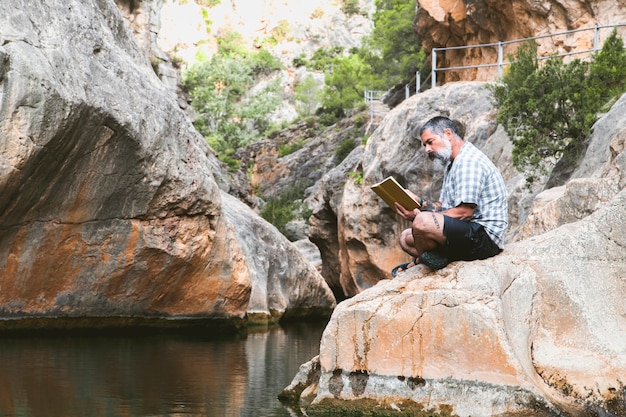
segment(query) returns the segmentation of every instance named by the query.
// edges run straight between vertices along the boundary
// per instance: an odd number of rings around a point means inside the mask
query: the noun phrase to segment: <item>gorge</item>
[[[236,196],[249,195],[255,184],[246,182],[249,166],[256,164],[257,180],[292,182],[312,155],[330,151],[319,144],[338,143],[356,128],[347,120],[310,139],[297,153],[279,157],[274,145],[247,152],[255,158],[237,174],[228,171],[193,127],[185,97],[177,89],[176,74],[167,69],[168,55],[155,46],[159,2],[84,0],[16,1],[0,3],[0,326],[3,330],[133,326],[176,327],[206,323],[243,325],[314,316],[332,317],[321,339],[320,355],[304,367],[287,391],[305,407],[385,407],[391,412],[429,411],[458,416],[524,415],[625,416],[626,313],[623,301],[626,291],[626,194],[626,97],[622,97],[597,121],[584,156],[570,178],[559,187],[526,190],[522,176],[511,165],[511,143],[495,120],[496,110],[479,75],[467,81],[447,79],[445,84],[402,101],[369,131],[355,129],[360,137],[370,136],[335,167],[328,158],[305,199],[312,211],[308,238],[318,246],[323,264],[319,270],[287,239]],[[511,218],[505,253],[485,261],[452,264],[438,273],[419,267],[392,281],[388,270],[405,258],[394,241],[402,225],[368,187],[390,174],[407,186],[436,197],[441,173],[432,169],[410,133],[433,114],[445,114],[465,124],[467,138],[497,162],[508,184]],[[626,21],[624,6],[617,2],[515,1],[500,9],[497,2],[422,1],[417,2],[416,27],[425,48],[481,42]],[[448,56],[450,65],[467,59]],[[316,381],[305,370],[319,371]]]

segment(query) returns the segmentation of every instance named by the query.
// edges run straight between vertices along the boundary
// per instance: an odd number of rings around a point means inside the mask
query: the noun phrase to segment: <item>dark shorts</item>
[[[450,217],[444,215],[444,224],[443,233],[447,239],[445,246],[442,251],[447,257],[453,260],[462,260],[469,261],[479,259],[485,259],[497,255],[502,251],[492,240],[482,225],[475,222],[470,222],[457,219]]]

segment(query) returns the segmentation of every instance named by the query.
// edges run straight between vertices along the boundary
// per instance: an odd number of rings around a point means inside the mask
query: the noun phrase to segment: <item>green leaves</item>
[[[195,127],[210,143],[223,161],[227,162],[232,151],[261,137],[270,127],[268,115],[282,103],[278,82],[268,82],[262,87],[257,87],[252,91],[260,76],[269,74],[280,68],[280,62],[263,49],[256,53],[248,51],[241,47],[240,38],[237,34],[229,34],[220,40],[220,52],[209,59],[201,59],[183,73],[183,83],[192,97],[192,105],[197,114]]]
[[[537,49],[535,43],[527,43],[518,49],[515,57],[508,57],[513,63],[500,82],[490,86],[495,103],[499,108],[497,120],[504,128],[513,144],[512,157],[514,166],[525,175],[529,186],[541,176],[547,174],[560,159],[570,165],[575,164],[580,155],[583,144],[605,103],[615,95],[623,93],[626,81],[626,54],[614,31],[591,64],[577,59],[565,64],[559,57],[549,57],[545,63],[540,64],[537,58]]]

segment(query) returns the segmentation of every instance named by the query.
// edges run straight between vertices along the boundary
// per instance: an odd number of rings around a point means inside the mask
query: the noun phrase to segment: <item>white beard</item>
[[[440,168],[445,168],[451,160],[452,146],[450,141],[444,138],[443,141],[446,149],[439,151],[430,153],[428,156],[437,168],[442,167]]]

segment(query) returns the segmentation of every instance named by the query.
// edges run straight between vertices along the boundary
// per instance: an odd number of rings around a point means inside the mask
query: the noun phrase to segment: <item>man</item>
[[[442,268],[452,261],[483,259],[497,255],[504,249],[504,233],[508,225],[508,216],[507,193],[503,179],[499,171],[487,156],[470,143],[464,141],[453,121],[446,117],[438,116],[431,119],[421,127],[419,134],[426,153],[431,160],[439,160],[446,166],[439,202],[431,202],[415,195],[416,200],[421,203],[421,208],[410,211],[396,202],[397,213],[405,219],[412,221],[412,227],[403,231],[399,238],[402,249],[414,258],[414,262],[398,265],[392,272],[393,277],[399,271],[420,263],[434,269]]]

